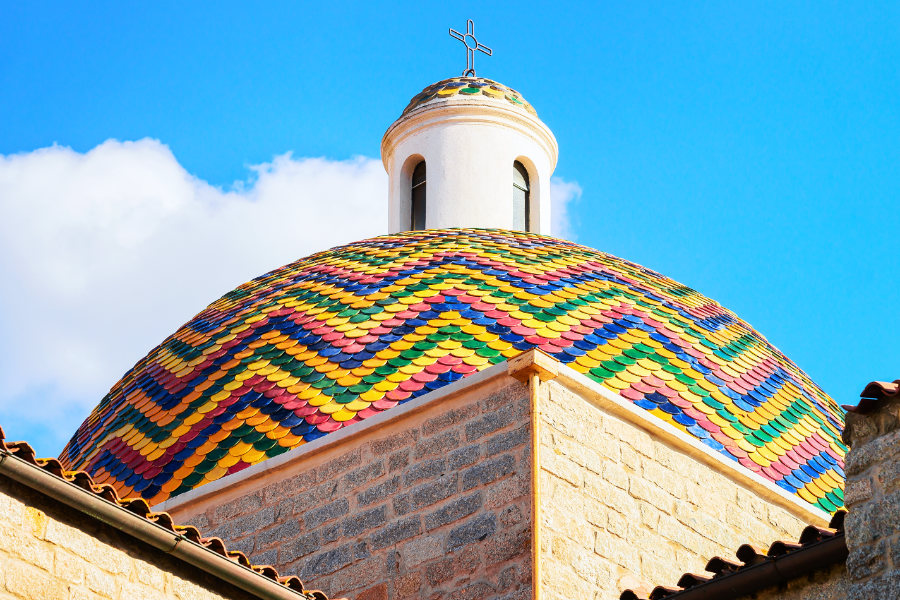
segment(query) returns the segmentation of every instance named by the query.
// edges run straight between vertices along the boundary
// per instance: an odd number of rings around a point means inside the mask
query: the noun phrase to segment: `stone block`
[[[6,589],[15,596],[19,596],[26,599],[55,600],[65,600],[67,593],[65,583],[53,577],[46,571],[26,562],[15,559],[5,560],[3,566],[4,577]]]
[[[410,456],[411,452],[408,448],[403,450],[400,450],[394,453],[389,456],[389,472],[393,473],[408,466],[411,460]]]
[[[159,600],[159,592],[153,588],[137,582],[127,581],[122,583],[120,590],[120,598],[127,598],[130,600]]]
[[[420,439],[415,446],[414,457],[419,459],[436,455],[445,455],[452,450],[458,448],[460,443],[460,431],[456,429],[451,429],[430,437]]]
[[[845,482],[845,489],[844,496],[845,504],[849,509],[856,505],[869,500],[873,497],[874,489],[872,477],[867,475],[861,475],[850,479]]]
[[[372,587],[368,588],[360,592],[355,595],[355,600],[388,600],[387,584],[382,583]]]
[[[531,487],[531,475],[528,471],[517,473],[512,476],[486,487],[484,491],[485,493],[485,500],[484,504],[486,508],[494,509],[498,509],[518,500],[524,496],[530,495]]]
[[[319,528],[321,539],[323,546],[326,546],[339,539],[341,535],[342,525],[340,522],[334,522]]]
[[[479,581],[465,586],[459,589],[454,590],[453,597],[454,600],[482,600],[489,597],[497,591],[489,582]]]
[[[404,519],[390,523],[377,531],[371,536],[372,547],[376,550],[391,546],[410,538],[418,535],[422,532],[421,521],[418,514]]]
[[[425,529],[429,531],[448,524],[470,515],[479,510],[482,505],[482,497],[480,491],[467,496],[456,498],[445,504],[435,511],[425,515],[424,520]]]
[[[412,598],[417,596],[422,584],[422,573],[414,572],[395,577],[392,582],[393,591],[392,598]]]
[[[347,491],[351,491],[365,484],[382,476],[385,468],[384,461],[377,460],[356,469],[343,476],[342,481],[342,490]]]
[[[448,498],[457,492],[458,486],[458,476],[454,474],[442,477],[435,481],[423,483],[409,491],[394,497],[392,504],[395,512],[401,515],[429,506]]]
[[[422,428],[424,435],[433,435],[439,431],[468,420],[476,416],[481,412],[477,402],[466,406],[446,411],[446,412],[433,418],[426,420]]]
[[[453,578],[455,571],[453,558],[445,558],[431,563],[426,566],[425,571],[426,579],[431,586],[437,586]]]
[[[492,513],[488,513],[479,515],[463,524],[452,529],[449,534],[447,540],[447,552],[454,552],[465,546],[485,540],[495,532],[497,528],[497,523],[496,516]]]
[[[275,520],[279,521],[297,516],[314,507],[320,506],[331,501],[338,493],[339,480],[334,479],[308,488],[301,488],[296,491],[295,495],[282,497],[272,497],[272,503],[276,510]]]
[[[382,456],[394,452],[398,449],[413,445],[420,434],[417,429],[412,429],[395,433],[387,437],[375,440],[370,445],[373,456]]]
[[[850,585],[848,591],[847,600],[872,600],[893,599],[900,598],[900,577],[894,572],[875,577],[865,582]]]
[[[216,523],[222,523],[240,515],[243,515],[259,511],[263,505],[263,495],[260,491],[255,493],[242,496],[216,507],[213,512],[213,518]]]
[[[530,555],[532,538],[530,528],[526,527],[522,527],[515,529],[499,530],[484,541],[484,555],[488,564],[500,564],[518,558],[523,558]]]
[[[504,527],[511,527],[520,523],[525,519],[525,511],[518,505],[510,505],[502,509],[499,514],[499,518],[500,524]]]
[[[301,579],[307,579],[316,576],[332,573],[350,564],[353,558],[352,544],[346,544],[339,547],[313,555],[303,561],[299,569],[299,575]]]
[[[870,544],[865,544],[853,549],[848,556],[846,564],[849,575],[856,580],[860,580],[868,578],[879,573],[883,572],[888,564],[887,559],[887,540],[881,539],[874,543]]]
[[[321,541],[319,532],[314,531],[303,535],[282,545],[279,549],[279,558],[278,562],[281,564],[288,564],[317,550],[321,547]]]
[[[386,522],[386,506],[382,505],[375,508],[354,514],[345,519],[342,523],[342,532],[344,537],[358,537],[361,533],[382,525]]]
[[[490,456],[500,454],[527,443],[530,441],[530,425],[526,424],[512,430],[499,433],[493,436],[487,440],[487,455]]]
[[[253,538],[257,549],[267,548],[282,543],[299,535],[302,529],[299,521],[292,518],[274,527],[257,532]]]
[[[320,482],[325,482],[333,479],[338,475],[347,471],[352,468],[361,465],[361,450],[357,449],[337,457],[326,464],[319,466],[316,470],[316,480]],[[382,453],[376,453],[377,456]]]
[[[568,482],[575,487],[581,487],[585,476],[585,470],[577,464],[568,456],[564,454],[564,451],[554,446],[543,446],[540,451],[540,465],[541,469],[545,470]]]
[[[328,590],[348,592],[352,590],[363,589],[379,581],[385,574],[382,567],[384,559],[376,556],[355,562],[335,572],[330,578],[328,584]],[[357,594],[348,594],[355,599]]]
[[[900,431],[894,431],[883,436],[872,439],[857,439],[852,446],[852,450],[845,458],[845,472],[848,479],[861,474],[871,466],[877,464],[884,464],[892,460],[900,460]],[[864,424],[869,420],[857,420],[856,426]]]
[[[462,476],[462,490],[465,491],[480,485],[486,484],[506,476],[515,471],[515,459],[510,453],[493,458],[485,460],[463,471]]]
[[[395,475],[389,479],[381,482],[361,492],[357,496],[357,504],[362,507],[384,500],[393,495],[400,489],[401,479],[399,475]]]
[[[443,541],[439,536],[431,535],[416,538],[404,543],[400,549],[402,559],[407,568],[414,568],[421,564],[437,558],[443,556],[444,552],[443,547]]]
[[[315,470],[308,470],[301,473],[266,486],[261,491],[265,504],[275,503],[284,498],[297,496],[299,492],[314,487],[317,482]]]
[[[327,504],[310,510],[303,514],[303,521],[307,530],[311,530],[327,522],[345,515],[349,513],[349,502],[346,497],[342,497]]]
[[[518,411],[512,406],[506,405],[493,412],[485,415],[466,424],[465,428],[467,441],[472,442],[498,430],[508,426],[513,423],[518,415]]]
[[[436,458],[414,463],[404,471],[403,480],[405,486],[410,486],[419,481],[426,479],[432,479],[439,476],[445,471],[447,461],[443,458]]]
[[[475,444],[452,451],[448,457],[448,468],[451,470],[457,470],[461,468],[475,463],[481,456],[481,448],[480,444]]]

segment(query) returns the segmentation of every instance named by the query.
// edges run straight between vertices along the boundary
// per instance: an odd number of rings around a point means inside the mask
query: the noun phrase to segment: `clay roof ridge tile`
[[[680,587],[658,586],[657,585],[649,595],[649,600],[661,600],[684,590]]]
[[[797,550],[803,548],[803,544],[780,540],[778,540],[772,543],[767,553],[767,557],[772,558],[784,555]]]
[[[744,564],[744,567],[751,566],[763,562],[768,559],[767,555],[762,553],[756,548],[750,544],[743,544],[737,549],[736,554],[737,558]]]
[[[717,577],[729,574],[738,570],[743,566],[741,563],[718,556],[714,556],[707,564],[705,568],[708,572],[712,573]]]
[[[861,399],[857,405],[842,405],[843,409],[849,412],[864,414],[872,412],[882,402],[900,396],[900,378],[892,382],[873,381],[866,385],[860,395]]]
[[[735,553],[740,563],[718,556],[713,557],[707,564],[706,570],[713,575],[709,577],[692,573],[684,573],[678,581],[678,587],[657,586],[649,595],[630,589],[624,590],[620,596],[620,600],[659,600],[679,596],[683,592],[695,587],[711,584],[735,574],[749,570],[765,563],[771,563],[788,554],[802,551],[824,542],[843,536],[844,519],[847,514],[845,510],[839,510],[833,515],[828,528],[809,525],[802,532],[798,542],[777,541],[772,544],[765,555],[749,543],[741,545]]]
[[[835,529],[818,527],[814,525],[808,525],[803,531],[799,539],[800,544],[804,546],[816,542],[833,537],[837,532]]]
[[[711,580],[714,576],[691,573],[686,573],[681,576],[677,583],[677,586],[684,589],[690,588],[707,582]]]

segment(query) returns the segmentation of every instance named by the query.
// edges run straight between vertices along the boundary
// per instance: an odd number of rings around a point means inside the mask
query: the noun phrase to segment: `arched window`
[[[416,166],[412,174],[411,189],[411,230],[422,230],[426,229],[426,165],[425,161],[421,161]]]
[[[515,230],[530,231],[530,203],[529,180],[527,171],[522,163],[514,161],[513,184],[513,227]]]

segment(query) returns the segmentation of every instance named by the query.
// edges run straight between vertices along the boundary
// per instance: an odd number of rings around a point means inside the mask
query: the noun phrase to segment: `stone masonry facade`
[[[247,553],[254,562],[272,564],[281,571],[298,575],[308,588],[325,590],[331,597],[347,596],[355,600],[399,599],[404,598],[506,599],[531,598],[531,459],[529,398],[527,386],[513,382],[492,394],[449,404],[408,425],[393,423],[360,442],[343,447],[316,466],[265,485],[186,518],[203,529],[228,541],[229,546]]]
[[[617,598],[620,591],[643,582],[675,582],[684,571],[703,572],[706,562],[715,555],[732,556],[736,547],[748,542],[764,548],[777,539],[796,539],[807,522],[772,504],[712,468],[684,454],[636,426],[609,413],[555,381],[542,385],[539,401],[540,529],[540,573],[543,600],[582,598]]]
[[[847,413],[844,441],[850,446],[845,465],[846,477],[845,502],[849,512],[845,520],[848,551],[847,569],[851,584],[847,598],[860,600],[872,598],[900,598],[900,397],[882,401],[876,410],[869,414]]]
[[[119,532],[100,522],[5,477],[0,477],[0,597],[4,600],[108,600],[124,598],[131,600],[215,600],[247,598],[247,594],[191,566]]]

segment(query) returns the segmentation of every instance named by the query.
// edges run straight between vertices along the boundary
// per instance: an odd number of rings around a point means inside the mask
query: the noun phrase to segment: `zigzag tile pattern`
[[[107,394],[64,449],[61,459],[67,468],[86,469],[96,481],[114,484],[121,496],[139,495],[156,503],[363,420],[533,348],[540,349],[724,455],[830,513],[843,505],[843,412],[798,367],[736,315],[689,288],[641,266],[571,242],[519,231],[433,230],[378,237],[315,254],[261,276],[218,299],[137,363]]]

